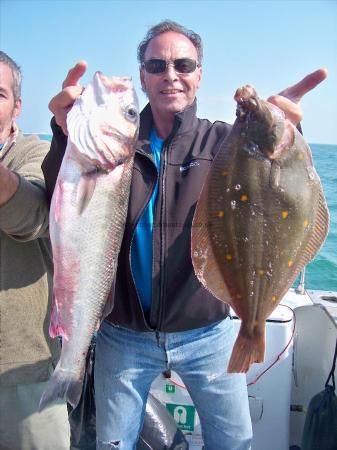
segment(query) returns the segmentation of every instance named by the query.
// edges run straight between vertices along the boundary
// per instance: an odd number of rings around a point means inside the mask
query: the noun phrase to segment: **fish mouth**
[[[134,137],[129,137],[124,134],[115,128],[111,127],[101,127],[101,131],[103,136],[106,136],[114,141],[115,141],[120,144],[123,145],[131,146],[134,142],[135,141]]]
[[[243,128],[241,132],[241,136],[244,142],[242,149],[250,156],[256,158],[254,159],[262,160],[266,159],[270,154],[270,151],[266,152],[263,148],[261,140],[259,137],[259,133],[254,132],[255,123],[258,123],[258,103],[254,97],[247,98],[241,98],[237,100],[238,104],[237,103],[236,115],[238,122],[242,124]]]
[[[254,114],[258,109],[259,105],[257,99],[257,94],[254,87],[250,85],[246,85],[237,89],[236,94],[235,92],[234,98],[237,103],[236,115],[239,121],[242,122],[248,120],[254,119]]]
[[[90,169],[83,173],[84,176],[90,177],[103,174],[107,175],[107,174],[111,172],[117,167],[120,165],[124,164],[125,160],[120,159],[122,160],[117,160],[113,162],[108,161],[107,163],[103,164],[99,161],[98,160],[94,161],[93,160],[93,165]]]
[[[236,114],[237,119],[241,122],[248,121],[252,120],[257,109],[257,103],[255,99],[250,99],[246,101],[243,101],[237,105]]]
[[[100,156],[104,166],[110,166],[112,169],[121,164],[122,164],[133,156],[135,144],[135,136],[127,136],[115,128],[103,126],[105,127],[101,127],[101,135],[99,139],[95,138],[95,149]]]
[[[280,125],[280,118],[276,116],[274,110],[269,103],[259,98],[253,86],[249,85],[245,85],[237,89],[234,98],[237,103],[237,107],[236,111],[237,121],[241,129],[240,133],[242,142],[242,147],[248,154],[256,159],[273,159],[273,155],[278,142],[278,129]]]

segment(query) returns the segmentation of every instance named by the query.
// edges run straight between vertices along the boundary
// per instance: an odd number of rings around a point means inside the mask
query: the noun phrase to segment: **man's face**
[[[13,88],[13,78],[11,69],[5,64],[1,62],[0,65],[0,144],[2,144],[6,141],[9,136],[11,132],[12,126],[15,120],[21,112],[21,100],[14,101]]]
[[[173,64],[169,64],[164,72],[157,74],[147,73],[144,67],[141,68],[140,74],[142,86],[148,96],[153,114],[163,117],[168,116],[172,116],[177,112],[181,111],[193,103],[196,93],[201,81],[201,67],[197,67],[195,71],[191,73],[179,73],[175,71]],[[145,61],[154,58],[168,60],[172,61],[179,58],[190,58],[198,61],[197,50],[189,39],[182,34],[170,31],[161,34],[150,41],[145,53]]]

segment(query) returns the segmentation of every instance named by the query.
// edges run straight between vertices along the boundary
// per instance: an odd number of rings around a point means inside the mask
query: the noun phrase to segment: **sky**
[[[203,79],[197,95],[199,117],[213,120],[222,120],[232,123],[235,119],[235,104],[233,97],[236,89],[243,84],[253,84],[261,97],[268,97],[297,82],[309,73],[321,67],[327,67],[330,77],[303,98],[302,105],[304,116],[302,126],[307,142],[312,143],[337,144],[337,0],[282,0],[245,1],[217,0],[30,0],[0,0],[0,48],[7,53],[21,66],[23,73],[23,110],[18,123],[24,132],[50,133],[51,112],[47,109],[50,99],[60,91],[62,82],[68,71],[80,58],[88,61],[88,69],[82,80],[84,85],[90,81],[95,71],[99,70],[107,75],[132,76],[141,106],[145,106],[147,100],[140,87],[137,57],[137,46],[151,26],[164,19],[170,19],[178,22],[200,34],[204,44]]]

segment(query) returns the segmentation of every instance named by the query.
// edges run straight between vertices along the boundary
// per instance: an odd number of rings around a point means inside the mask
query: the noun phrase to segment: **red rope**
[[[292,334],[288,342],[284,348],[277,356],[273,362],[263,371],[258,375],[256,377],[253,381],[247,384],[247,386],[249,386],[253,385],[268,371],[277,363],[290,345],[293,340],[295,334],[296,324],[296,317],[293,309],[287,305],[279,305],[289,309],[292,311],[294,323]]]
[[[294,324],[291,336],[288,342],[284,348],[277,356],[273,362],[265,369],[259,374],[257,375],[253,381],[247,384],[247,386],[255,385],[257,381],[276,364],[281,358],[281,357],[286,351],[290,345],[293,340],[295,334],[296,326],[296,317],[293,309],[287,305],[279,305],[285,307],[291,310],[293,317]],[[167,379],[174,385],[178,387],[183,389],[187,389],[186,386],[175,381],[170,377]]]

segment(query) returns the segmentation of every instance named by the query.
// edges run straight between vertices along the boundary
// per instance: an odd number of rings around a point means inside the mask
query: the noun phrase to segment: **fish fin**
[[[72,149],[70,158],[74,164],[78,166],[81,176],[77,186],[76,193],[76,197],[75,201],[78,206],[78,213],[80,216],[89,204],[95,190],[96,184],[96,180],[97,176],[101,173],[107,173],[106,169],[103,167],[101,162],[97,159],[93,159],[88,156],[84,154],[78,149],[74,143],[72,143]]]
[[[81,215],[88,205],[89,204],[95,190],[96,184],[96,177],[82,176],[79,182],[77,192],[77,196],[78,214]]]
[[[273,160],[271,164],[269,182],[271,188],[275,189],[279,188],[279,186],[281,175],[281,169],[279,164],[277,160]]]
[[[275,148],[273,153],[269,157],[272,161],[281,157],[283,152],[289,150],[292,146],[294,142],[295,138],[295,130],[296,130],[294,126],[289,120],[285,120],[284,125],[284,129],[281,141]]]
[[[204,186],[197,204],[193,219],[191,237],[191,254],[194,271],[196,276],[201,284],[217,298],[224,302],[230,302],[231,298],[229,291],[226,285],[214,252],[210,236],[211,231],[209,227],[208,212],[207,206],[208,202],[208,189],[207,180]]]
[[[325,199],[324,195],[322,190],[320,190],[318,203],[318,207],[314,227],[314,231],[308,244],[304,256],[305,260],[304,264],[310,261],[316,254],[319,250],[323,244],[328,233],[329,227],[329,211]]]
[[[236,341],[234,345],[228,366],[227,371],[229,373],[247,373],[252,363],[259,363],[264,361],[265,349],[265,329],[257,334],[248,337],[246,332],[244,334],[242,324]]]
[[[318,202],[318,206],[316,216],[312,225],[313,229],[309,241],[308,241],[299,261],[297,267],[297,273],[302,270],[304,266],[308,264],[315,256],[318,252],[322,246],[325,240],[328,233],[329,227],[329,213],[327,205],[325,200],[324,195],[322,190],[320,190]]]
[[[57,224],[60,220],[62,207],[63,188],[62,182],[61,180],[57,180],[53,196],[55,197],[54,200],[54,219]]]
[[[54,294],[53,301],[51,307],[50,321],[49,326],[49,334],[51,338],[54,338],[58,336],[61,336],[67,340],[68,340],[68,333],[66,329],[61,325],[61,320],[59,310],[59,304],[57,300],[57,298]]]
[[[73,408],[75,408],[79,402],[82,393],[83,375],[79,377],[77,373],[67,371],[61,368],[59,362],[56,367],[41,398],[39,405],[39,413],[48,406],[55,402],[58,399],[63,399],[70,403]]]
[[[63,327],[53,321],[54,322],[50,322],[49,330],[49,334],[51,338],[55,338],[56,337],[61,336],[67,340],[69,339],[66,331]]]

